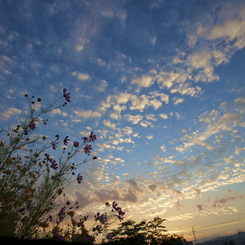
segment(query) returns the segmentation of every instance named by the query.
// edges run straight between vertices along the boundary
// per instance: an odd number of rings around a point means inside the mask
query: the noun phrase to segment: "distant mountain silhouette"
[[[245,245],[245,232],[238,232],[238,233],[233,235],[221,237],[217,237],[212,239],[213,240],[202,242],[203,243],[198,243],[198,245]]]

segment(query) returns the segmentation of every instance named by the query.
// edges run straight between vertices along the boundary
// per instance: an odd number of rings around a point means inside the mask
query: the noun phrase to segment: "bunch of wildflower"
[[[91,132],[86,141],[82,138],[80,143],[77,141],[71,142],[70,137],[65,135],[62,139],[58,134],[50,140],[45,136],[35,134],[36,130],[41,128],[41,124],[47,125],[48,119],[40,119],[47,113],[55,109],[66,106],[70,101],[70,93],[67,93],[67,89],[63,89],[63,94],[58,99],[48,106],[44,106],[41,98],[30,97],[26,94],[29,105],[29,114],[19,122],[17,126],[8,130],[2,130],[1,133],[6,132],[7,140],[0,140],[0,236],[15,236],[23,238],[31,238],[36,235],[36,229],[45,216],[55,209],[57,196],[61,194],[64,188],[70,184],[73,179],[78,164],[84,163],[89,160],[88,157],[92,148],[91,144],[96,139],[96,135]],[[82,150],[86,155],[85,161],[76,164],[71,162],[72,158]],[[53,156],[54,152],[61,143],[65,147],[62,153],[58,159]],[[83,180],[80,172],[75,179],[80,184]],[[61,211],[60,215],[61,219],[65,215]],[[47,222],[42,225],[48,226]],[[61,102],[64,98],[66,102]]]
[[[94,216],[94,222],[90,228],[91,229],[86,229],[86,223],[89,217],[88,216],[76,215],[75,209],[79,208],[78,202],[75,203],[74,207],[72,206],[70,201],[67,201],[65,206],[61,208],[56,216],[51,218],[51,220],[49,215],[45,221],[40,223],[40,227],[46,228],[48,222],[48,227],[55,220],[55,225],[51,232],[52,234],[50,237],[57,240],[82,242],[89,241],[94,241],[97,236],[103,232],[107,231],[108,227],[117,220],[122,221],[125,214],[115,201],[112,204],[112,208],[108,214],[107,209],[111,207],[111,206],[107,201],[105,209],[103,213],[97,212]],[[70,217],[71,224],[62,225],[62,222],[64,222],[66,217]],[[111,240],[113,235],[109,232],[106,236],[107,240]],[[63,227],[67,227],[66,231]]]
[[[112,204],[112,209],[111,209],[109,213],[106,212],[106,208],[107,210],[111,205],[107,202],[104,204],[106,205],[105,209],[103,213],[97,212],[95,216],[94,215],[95,222],[89,231],[92,231],[92,236],[95,237],[97,236],[104,231],[104,233],[106,232],[109,226],[118,220],[121,222],[124,218],[125,212],[122,211],[121,207],[118,207],[118,204],[114,201]],[[107,233],[106,235],[106,239],[111,240],[111,233]]]

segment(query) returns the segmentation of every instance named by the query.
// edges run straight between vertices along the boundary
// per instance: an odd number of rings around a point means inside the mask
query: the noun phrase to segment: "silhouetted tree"
[[[144,220],[138,223],[132,220],[128,220],[124,222],[122,222],[118,228],[112,231],[112,240],[106,244],[111,245],[138,245],[136,244],[143,245],[181,245],[185,243],[184,235],[178,236],[180,235],[169,235],[164,233],[168,232],[162,224],[166,220],[156,217],[151,221],[147,222]]]

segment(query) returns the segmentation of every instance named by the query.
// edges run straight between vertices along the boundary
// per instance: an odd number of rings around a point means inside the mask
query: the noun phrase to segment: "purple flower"
[[[70,93],[66,93],[67,89],[65,87],[63,90],[63,98],[64,96],[67,102],[71,102],[70,97]]]
[[[105,224],[107,221],[107,215],[105,214],[100,214],[98,211],[97,214],[95,216],[95,220],[99,220],[102,224]]]
[[[80,227],[84,224],[82,222],[78,222],[75,224],[79,227]]]
[[[89,138],[90,143],[91,141],[94,142],[94,140],[98,139],[95,137],[97,136],[92,133],[94,132],[91,132]]]
[[[63,143],[67,146],[69,142],[70,139],[68,137],[70,136],[66,136],[64,140],[63,139]]]
[[[36,125],[33,119],[32,122],[31,120],[29,126],[33,131],[36,127]]]
[[[88,138],[87,137],[83,137],[82,139],[84,142],[84,143],[88,142]]]
[[[90,153],[90,150],[92,150],[92,146],[91,145],[87,145],[83,148],[85,153],[88,154]]]
[[[114,215],[114,216],[118,217],[118,218],[121,222],[123,219],[124,214],[125,216],[125,212],[122,211],[121,207],[118,207],[118,204],[114,201],[112,204],[113,209],[119,213]]]
[[[77,180],[78,184],[81,184],[83,178],[80,173],[79,173],[77,177]]]
[[[64,219],[66,214],[64,206],[63,208],[61,208],[58,214],[60,222]]]
[[[58,143],[55,141],[51,141],[50,144],[52,145],[52,149],[55,150],[56,150],[57,146]]]
[[[79,142],[75,141],[74,143],[73,141],[73,146],[77,148],[78,146],[79,148]]]
[[[112,204],[113,209],[117,210],[115,209],[117,209],[117,205],[119,205],[114,201]]]
[[[53,237],[58,240],[63,241],[64,239],[64,237],[63,236],[59,234],[59,228],[57,227],[55,227],[52,232],[53,233]]]
[[[58,164],[57,164],[55,159],[50,158],[49,160],[52,164],[51,163],[51,168],[53,168],[55,170],[59,169],[58,168]]]

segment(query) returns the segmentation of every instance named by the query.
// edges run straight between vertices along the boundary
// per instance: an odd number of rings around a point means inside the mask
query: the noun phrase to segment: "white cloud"
[[[149,95],[144,94],[140,95],[131,94],[126,92],[125,92],[115,95],[108,95],[106,99],[107,100],[100,103],[101,110],[105,110],[108,108],[113,107],[113,109],[119,112],[121,112],[121,110],[125,110],[128,108],[131,110],[137,110],[141,111],[141,112],[150,107],[152,107],[156,110],[162,106],[162,102],[160,100],[156,99],[156,97],[160,97],[160,99],[166,103],[168,103],[169,97],[168,95],[161,93],[153,92],[149,93]]]
[[[149,139],[153,139],[155,137],[151,134],[149,135],[147,135],[146,138]]]
[[[122,128],[123,133],[127,134],[128,135],[133,133],[133,131],[132,127],[124,127],[126,128]]]
[[[94,118],[98,117],[98,118],[102,116],[103,115],[99,112],[90,110],[82,111],[75,110],[74,112],[77,116],[85,118],[92,118],[96,117]]]
[[[169,102],[169,95],[162,93],[156,92],[158,91],[154,91],[149,93],[151,99],[152,98],[160,97],[161,101],[166,103],[167,105]]]
[[[165,152],[166,150],[166,149],[165,145],[160,145],[160,149]]]
[[[59,114],[63,116],[67,116],[69,114],[67,113],[62,111],[58,108],[57,108],[53,110],[52,109],[51,114]]]
[[[12,117],[13,116],[21,113],[21,110],[20,110],[16,108],[11,107],[9,108],[1,114],[1,118],[2,120],[6,120]]]
[[[105,80],[101,80],[99,84],[100,85],[95,86],[95,89],[100,92],[103,92],[108,85],[106,81]]]
[[[111,150],[116,149],[116,147],[106,143],[97,143],[97,147],[98,147],[100,148],[96,150],[103,152],[105,149],[113,149]]]
[[[132,124],[136,124],[140,122],[143,118],[143,116],[139,115],[134,115],[126,114],[125,116],[128,121],[132,122]]]
[[[214,40],[212,39],[226,38],[226,37],[231,41],[240,36],[245,34],[244,28],[245,22],[245,16],[242,16],[243,13],[241,13],[241,15],[242,19],[238,20],[228,20],[224,23],[219,25],[214,26],[211,31],[208,37],[209,39]],[[243,12],[245,12],[244,10]]]
[[[120,114],[115,112],[111,112],[109,115],[111,119],[118,120],[120,116]]]
[[[176,105],[181,103],[185,100],[182,98],[175,98],[177,97],[173,98],[174,102],[174,105]]]
[[[156,114],[150,114],[146,115],[146,117],[147,120],[157,121],[157,119],[155,115]]]
[[[232,133],[237,126],[240,127],[244,127],[244,125],[242,121],[243,116],[240,113],[236,112],[228,112],[222,115],[217,111],[214,110],[210,112],[210,113],[206,112],[201,115],[199,119],[199,120],[207,125],[203,132],[201,132],[197,130],[196,131],[191,133],[192,134],[187,134],[180,140],[186,141],[182,146],[176,147],[176,151],[182,152],[188,148],[192,146],[200,145],[210,150],[214,148],[211,146],[211,142],[209,143],[205,141],[207,140],[214,135],[217,135],[222,132],[228,132]]]
[[[193,68],[198,69],[200,69],[197,75],[194,76],[195,81],[197,81],[210,82],[214,80],[218,80],[220,78],[216,75],[214,75],[214,67],[211,60],[213,57],[211,52],[209,51],[211,50],[206,50],[208,51],[196,52],[194,53],[189,55],[187,61],[189,65]],[[221,55],[216,52],[217,53],[214,53],[216,56]]]
[[[135,84],[139,86],[140,87],[147,87],[147,88],[153,85],[154,83],[152,77],[148,75],[144,75],[140,78],[134,79],[132,82],[132,84]]]
[[[182,95],[188,95],[194,97],[202,92],[202,89],[198,86],[194,87],[190,87],[190,84],[188,83],[181,83],[183,84],[178,84],[175,88],[171,89],[170,93],[180,93]]]
[[[159,114],[160,118],[164,119],[168,119],[168,115],[164,113],[161,113]]]
[[[88,74],[77,72],[72,72],[71,74],[75,76],[80,80],[86,80],[90,79],[90,76]]]
[[[221,51],[219,50],[214,50],[213,52],[212,50],[212,55],[215,61],[215,65],[217,66],[223,63],[227,63],[229,61],[225,54]]]
[[[227,63],[234,52],[245,47],[245,27],[245,9],[244,5],[232,5],[227,3],[222,6],[220,10],[217,18],[210,18],[210,15],[204,17],[207,19],[206,24],[203,19],[196,23],[196,27],[194,33],[188,33],[189,43],[191,47],[195,46],[200,49],[198,45],[202,44],[202,51],[194,53],[188,57],[188,61],[191,66],[197,69],[201,69],[201,73],[199,70],[199,74],[194,76],[195,80],[196,81],[200,80],[205,82],[210,81],[217,80],[219,77],[213,73],[214,69],[214,66],[218,66],[222,63]]]
[[[188,78],[188,74],[184,71],[176,72],[165,72],[163,71],[156,75],[156,79],[157,81],[160,85],[160,87],[167,87],[165,88],[170,89],[176,83],[181,83],[185,82]]]
[[[112,121],[109,120],[103,120],[103,124],[108,127],[115,129],[116,128],[116,124],[110,122]]]
[[[79,52],[83,50],[84,48],[84,46],[80,44],[77,44],[76,47],[76,51]]]
[[[140,125],[144,127],[148,127],[149,126],[153,127],[152,123],[146,120],[144,120],[140,122]]]

